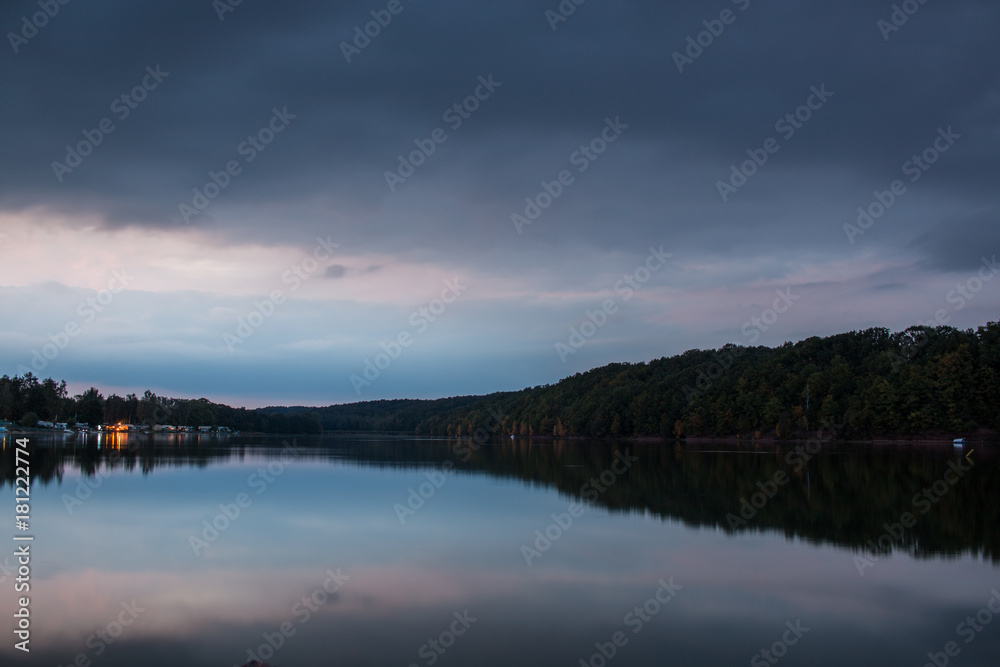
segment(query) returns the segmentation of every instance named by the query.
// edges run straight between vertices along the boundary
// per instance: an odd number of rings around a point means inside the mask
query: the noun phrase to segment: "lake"
[[[996,665],[1000,656],[1000,482],[995,444],[953,446],[789,443],[779,445],[564,441],[541,443],[375,436],[298,437],[98,435],[59,437],[31,434],[30,656],[14,649],[11,618],[16,611],[14,545],[2,552],[2,604],[8,627],[0,653],[2,664],[231,667],[258,657],[281,667],[417,665],[810,665]],[[14,439],[4,436],[3,497],[12,537],[14,528]]]

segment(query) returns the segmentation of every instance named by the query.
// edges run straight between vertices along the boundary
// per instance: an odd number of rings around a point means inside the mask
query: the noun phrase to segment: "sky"
[[[969,328],[995,320],[1000,302],[998,159],[1000,155],[1000,6],[991,0],[813,3],[755,0],[672,3],[588,0],[495,3],[416,0],[270,3],[259,0],[168,2],[14,0],[0,8],[0,292],[0,372],[66,379],[73,394],[87,388],[209,399],[247,407],[488,393],[544,384],[611,362],[636,362],[727,344],[770,345],[871,327],[899,330],[922,322]]]

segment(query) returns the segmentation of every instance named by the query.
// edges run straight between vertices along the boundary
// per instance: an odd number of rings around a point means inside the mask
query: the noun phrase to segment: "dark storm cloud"
[[[889,18],[892,3],[702,2],[677,3],[588,1],[553,32],[543,12],[558,2],[411,2],[348,64],[339,46],[385,2],[269,3],[246,0],[220,20],[210,1],[185,3],[71,2],[16,53],[7,48],[0,83],[8,93],[0,115],[5,154],[0,166],[0,202],[6,209],[43,204],[78,213],[95,212],[111,224],[180,225],[179,206],[238,154],[240,143],[266,126],[274,108],[296,115],[290,126],[231,182],[198,224],[213,225],[215,207],[282,205],[296,209],[277,231],[247,226],[245,231],[268,239],[330,224],[326,210],[305,211],[314,198],[360,222],[338,230],[345,241],[385,248],[432,248],[447,254],[475,247],[486,228],[493,248],[517,245],[508,217],[565,165],[573,149],[597,135],[606,117],[619,117],[630,126],[622,139],[529,234],[533,244],[567,242],[619,247],[664,235],[707,253],[755,252],[777,246],[826,250],[856,207],[899,175],[900,165],[932,141],[938,128],[952,126],[963,140],[920,184],[924,193],[981,207],[997,183],[997,128],[1000,7],[988,0],[926,4],[885,41],[876,21]],[[382,174],[442,123],[442,111],[474,92],[478,77],[493,74],[503,85],[395,195],[390,194]],[[825,85],[835,95],[728,204],[721,203],[714,184],[776,132],[774,122],[806,102],[811,87]],[[108,116],[116,129],[60,184],[50,164]],[[728,8],[736,21],[679,74],[673,55]],[[148,65],[170,73],[124,120],[111,113],[111,101],[142,82]],[[5,31],[18,31],[22,16],[37,12],[36,2],[6,3],[0,22]],[[892,243],[903,244],[944,219],[901,225]],[[967,222],[970,239],[987,235],[984,219]]]
[[[1000,252],[1000,210],[995,208],[970,217],[959,219],[947,219],[914,240],[912,245],[926,254],[925,264],[930,268],[945,271],[974,271],[980,267],[984,256],[991,258]]]
[[[326,278],[335,279],[343,277],[346,273],[346,268],[342,265],[331,265],[326,268],[324,274]]]

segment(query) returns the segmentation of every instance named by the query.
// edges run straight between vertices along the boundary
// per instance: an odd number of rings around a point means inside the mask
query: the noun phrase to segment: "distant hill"
[[[791,437],[835,425],[839,437],[907,436],[1000,430],[1000,325],[992,322],[975,330],[916,327],[895,334],[881,327],[806,340],[773,348],[728,345],[718,350],[692,350],[679,355],[638,364],[612,364],[564,379],[557,384],[483,396],[424,401],[380,401],[333,406],[316,410],[325,430],[394,430],[428,434],[470,435],[478,431],[497,435],[546,436],[607,436],[720,437],[733,435]]]
[[[1000,324],[993,322],[973,330],[915,327],[894,334],[883,327],[809,339],[772,348],[729,345],[717,350],[694,350],[644,363],[615,363],[566,378],[557,383],[518,391],[431,400],[380,400],[322,407],[272,407],[250,410],[200,400],[166,399],[152,395],[103,398],[95,389],[74,398],[65,397],[65,384],[31,377],[0,378],[0,415],[7,420],[55,419],[69,415],[90,415],[89,420],[223,425],[245,431],[309,433],[328,431],[399,432],[431,435],[628,437],[633,436],[690,437],[758,436],[787,438],[834,426],[839,437],[918,436],[950,433],[996,435],[1000,429]]]

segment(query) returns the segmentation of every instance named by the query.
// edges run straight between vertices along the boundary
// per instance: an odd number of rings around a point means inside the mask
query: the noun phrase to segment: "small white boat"
[[[957,438],[952,441],[954,442],[953,443],[954,447],[959,448],[963,447],[966,443],[966,442],[965,438]]]

